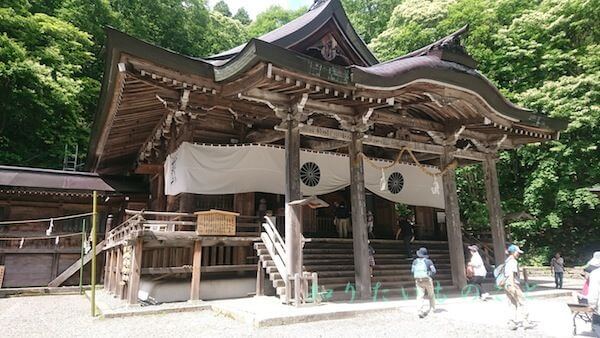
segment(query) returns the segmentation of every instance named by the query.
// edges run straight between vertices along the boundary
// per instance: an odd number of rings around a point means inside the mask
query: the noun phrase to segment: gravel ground
[[[544,330],[510,331],[505,326],[487,323],[480,320],[462,320],[464,314],[473,311],[479,312],[488,304],[484,303],[470,305],[466,304],[459,305],[455,308],[449,304],[425,319],[418,319],[414,311],[400,310],[363,315],[350,319],[324,321],[258,329],[226,317],[215,315],[209,311],[192,312],[109,319],[94,319],[89,316],[90,302],[82,296],[76,295],[51,296],[24,297],[0,299],[0,325],[3,337],[152,337],[329,337],[524,337],[543,337],[548,335]],[[557,304],[565,300],[543,300],[549,304]]]

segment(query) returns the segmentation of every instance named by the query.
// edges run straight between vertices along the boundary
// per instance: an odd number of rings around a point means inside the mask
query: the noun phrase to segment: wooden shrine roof
[[[147,159],[168,137],[173,124],[188,123],[192,125],[193,141],[207,143],[267,143],[280,142],[284,134],[275,128],[281,123],[281,116],[276,116],[273,107],[290,107],[301,100],[308,117],[307,125],[338,130],[343,122],[363,120],[370,124],[368,135],[399,138],[420,143],[437,143],[446,135],[454,133],[464,148],[493,143],[510,149],[521,144],[555,139],[567,123],[513,105],[476,68],[476,63],[460,45],[460,37],[467,32],[467,26],[428,46],[388,62],[378,63],[360,51],[364,43],[352,37],[353,29],[330,24],[333,16],[338,24],[347,19],[338,0],[323,2],[286,28],[261,39],[254,39],[236,49],[205,59],[185,56],[147,43],[111,28],[107,29],[107,59],[99,106],[94,122],[88,159],[88,169],[104,173],[129,173],[140,160]],[[341,48],[334,53],[315,54],[315,47],[307,47],[306,41],[321,41],[326,35]],[[305,137],[303,146],[319,150],[338,149],[344,137],[325,142],[317,141],[311,135]],[[337,54],[346,54],[343,58],[323,59]],[[310,26],[313,36],[306,36],[305,26]],[[291,43],[287,39],[299,39],[301,34],[304,40]],[[357,51],[356,55],[346,53],[350,49]]]
[[[316,2],[305,14],[280,27],[257,38],[259,40],[287,49],[297,50],[303,46],[302,42],[309,36],[317,35],[317,38],[321,38],[325,34],[327,30],[319,31],[324,27],[328,25],[333,25],[338,37],[336,41],[349,49],[350,58],[355,61],[351,64],[364,65],[372,65],[378,63],[376,58],[353,28],[339,0],[326,0]],[[245,48],[246,43],[236,47],[209,57],[204,59],[212,61],[231,59]]]

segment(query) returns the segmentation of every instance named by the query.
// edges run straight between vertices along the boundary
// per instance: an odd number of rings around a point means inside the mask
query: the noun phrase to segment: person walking
[[[405,252],[408,259],[412,259],[411,243],[414,239],[414,233],[412,224],[406,216],[401,216],[399,223],[399,228],[395,237],[397,241],[401,235],[404,242]]]
[[[503,268],[504,280],[502,284],[507,297],[511,305],[514,309],[514,318],[509,320],[509,327],[513,330],[515,330],[521,325],[524,329],[532,328],[533,326],[529,319],[529,314],[526,305],[524,295],[520,287],[520,278],[518,262],[518,258],[523,252],[517,245],[511,244],[507,250],[509,255],[504,264]]]
[[[368,238],[374,238],[373,232],[374,222],[374,217],[372,211],[369,210],[367,213],[367,224]]]
[[[427,249],[423,247],[417,251],[417,258],[413,261],[411,269],[414,278],[417,291],[417,302],[419,317],[424,318],[431,311],[435,311],[435,296],[432,276],[433,277],[436,273],[436,269],[433,263],[429,258]],[[429,306],[426,309],[427,303],[424,298],[428,299]]]
[[[349,220],[350,215],[348,210],[344,202],[340,202],[335,211],[335,217],[337,220],[337,227],[339,238],[344,238],[348,237],[348,230],[350,221]]]
[[[564,260],[561,256],[559,252],[557,252],[553,258],[551,260],[550,264],[553,275],[554,273],[555,281],[555,288],[560,289],[564,288],[563,287],[563,283],[564,265]]]
[[[375,261],[374,257],[375,251],[371,244],[370,239],[369,241],[368,247],[369,261],[370,277],[373,278],[373,270],[375,265]]]
[[[482,300],[486,300],[489,295],[488,293],[484,293],[482,284],[487,274],[487,270],[481,257],[479,253],[479,249],[477,245],[471,245],[467,247],[470,251],[471,257],[467,265],[468,269],[472,272],[469,281],[469,283],[476,286],[478,291],[479,298]]]

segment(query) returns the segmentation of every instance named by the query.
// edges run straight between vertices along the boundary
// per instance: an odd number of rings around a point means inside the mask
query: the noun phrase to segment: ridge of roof
[[[379,64],[384,64],[407,58],[429,55],[438,51],[445,52],[459,56],[459,58],[454,57],[454,58],[449,57],[445,58],[443,54],[441,59],[449,59],[446,61],[450,61],[461,64],[474,69],[477,69],[477,63],[465,49],[461,42],[461,38],[469,33],[469,24],[467,24],[454,32],[432,43],[414,51]]]
[[[379,63],[376,58],[353,28],[344,10],[340,0],[319,0],[314,2],[308,11],[304,14],[282,26],[274,30],[255,38],[281,47],[287,48],[305,39],[314,31],[332,19],[337,21],[342,33],[348,40],[351,46],[365,63],[371,65]],[[218,60],[223,60],[231,58],[243,50],[247,43],[245,43],[228,50],[206,57],[202,60],[211,63]]]

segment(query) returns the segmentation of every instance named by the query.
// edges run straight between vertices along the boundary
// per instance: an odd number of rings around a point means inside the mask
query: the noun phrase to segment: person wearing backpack
[[[413,260],[411,271],[413,274],[417,291],[417,296],[419,311],[419,317],[423,318],[428,315],[429,312],[435,310],[435,296],[432,276],[433,277],[436,273],[436,269],[433,263],[429,258],[427,249],[423,247],[417,251],[417,258]],[[425,296],[429,301],[429,308],[425,310],[426,305],[425,300]]]
[[[509,320],[509,326],[512,330],[516,330],[520,325],[525,329],[534,327],[528,319],[529,315],[526,307],[524,295],[520,287],[520,282],[518,262],[518,258],[523,252],[517,245],[511,244],[507,250],[509,255],[504,264],[498,268],[504,271],[496,277],[496,282],[498,286],[503,288],[512,307],[514,307],[514,318]]]

